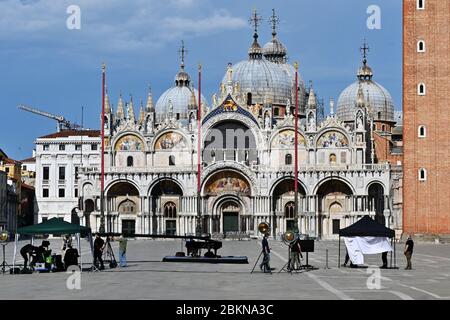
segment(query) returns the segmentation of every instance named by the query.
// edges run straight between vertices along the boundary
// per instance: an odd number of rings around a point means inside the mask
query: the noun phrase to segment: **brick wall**
[[[404,214],[403,221],[404,231],[408,233],[439,234],[450,234],[450,133],[450,45],[450,0],[425,0],[425,10],[417,10],[417,0],[403,0],[404,19],[404,69],[403,84],[404,132]],[[427,172],[427,180],[419,183],[418,174],[420,168],[425,168]],[[417,43],[420,39],[425,41],[426,53],[417,53]],[[418,137],[418,129],[419,125],[426,125],[427,135],[424,139]],[[426,86],[426,96],[419,96],[417,87],[422,81]]]

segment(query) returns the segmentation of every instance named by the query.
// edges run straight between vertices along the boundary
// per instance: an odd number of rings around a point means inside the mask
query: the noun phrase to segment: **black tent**
[[[386,237],[391,238],[395,237],[395,231],[386,227],[372,219],[370,216],[364,216],[364,217],[352,225],[344,229],[339,229],[339,236],[346,237],[368,236],[381,237]]]
[[[395,235],[395,231],[384,226],[373,219],[367,215],[352,225],[346,228],[339,230],[339,246],[338,263],[338,267],[340,267],[340,251],[341,237],[383,237],[390,238],[394,245],[394,265],[396,265],[395,240],[394,242]],[[392,267],[392,251],[391,253],[391,269]]]

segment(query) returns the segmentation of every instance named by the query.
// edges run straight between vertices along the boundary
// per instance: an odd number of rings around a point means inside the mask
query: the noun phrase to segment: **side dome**
[[[188,74],[184,69],[184,64],[182,64],[181,69],[175,77],[175,86],[165,91],[159,98],[156,103],[155,110],[157,121],[163,121],[168,115],[171,112],[175,119],[180,120],[187,120],[189,117],[189,107],[192,107],[197,104],[198,92],[199,91],[190,86],[190,78]],[[202,106],[209,106],[206,99],[203,95],[201,96],[202,102]]]
[[[394,112],[395,108],[391,93],[382,86],[373,80],[373,71],[367,64],[366,58],[364,56],[363,66],[358,71],[357,75],[358,81],[357,81],[349,86],[340,94],[337,105],[337,115],[343,122],[351,122],[355,120],[355,113],[359,86],[361,85],[368,110],[373,119],[377,121],[391,122],[395,122]]]

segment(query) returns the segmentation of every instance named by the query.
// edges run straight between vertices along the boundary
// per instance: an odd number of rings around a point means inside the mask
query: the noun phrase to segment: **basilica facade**
[[[106,231],[145,234],[194,234],[199,220],[203,232],[218,237],[226,237],[233,234],[258,235],[257,225],[264,220],[270,223],[273,237],[292,229],[297,225],[302,234],[323,239],[335,239],[340,228],[350,225],[365,215],[370,215],[391,228],[401,228],[401,211],[392,188],[395,183],[390,163],[378,155],[376,139],[380,137],[389,140],[395,126],[393,101],[388,91],[374,81],[374,74],[367,61],[364,48],[364,59],[356,75],[356,81],[343,91],[336,104],[330,100],[330,115],[323,117],[323,107],[311,84],[306,85],[300,76],[295,82],[296,69],[287,62],[287,49],[278,38],[274,24],[271,41],[260,47],[256,30],[246,60],[227,66],[218,93],[213,95],[209,104],[203,95],[199,106],[199,94],[190,75],[185,71],[184,54],[173,86],[155,100],[150,91],[146,100],[137,108],[132,100],[125,102],[121,95],[114,111],[106,94],[105,99],[105,175],[104,202]],[[85,167],[79,171],[80,209],[81,223],[98,231],[100,225],[100,166]],[[298,139],[298,173],[299,211],[295,215],[294,186],[294,153],[295,133]],[[198,131],[201,145],[200,202],[197,201],[198,165]],[[295,109],[296,93],[299,101],[299,131],[295,132]],[[200,107],[202,119],[196,119]]]

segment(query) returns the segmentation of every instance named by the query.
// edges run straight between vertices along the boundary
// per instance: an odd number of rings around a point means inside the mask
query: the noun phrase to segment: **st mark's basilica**
[[[381,140],[389,142],[395,129],[394,104],[389,92],[374,80],[374,73],[367,61],[367,47],[363,46],[363,61],[356,73],[356,81],[343,90],[336,104],[330,100],[330,115],[324,116],[324,104],[316,95],[312,83],[307,84],[300,78],[295,88],[295,69],[287,60],[287,50],[276,35],[276,18],[273,14],[272,39],[261,47],[256,26],[252,43],[244,60],[226,67],[219,92],[213,95],[210,101],[201,96],[201,220],[202,232],[224,237],[231,234],[258,235],[257,226],[262,220],[270,223],[274,236],[294,228],[294,141],[295,91],[298,90],[300,116],[298,133],[299,203],[298,225],[300,233],[324,239],[336,238],[338,230],[369,214],[392,228],[401,228],[401,208],[395,206],[397,194],[394,190],[400,178],[393,173],[386,152],[378,152],[376,141]],[[185,71],[183,45],[181,64],[172,86],[156,100],[150,92],[140,107],[131,99],[126,103],[121,95],[113,111],[108,94],[105,98],[105,225],[108,232],[130,232],[140,234],[195,234],[197,219],[197,132],[198,90],[193,88],[197,80]],[[85,167],[80,169],[80,207],[82,214],[81,223],[98,231],[100,223],[100,171],[98,167]]]

